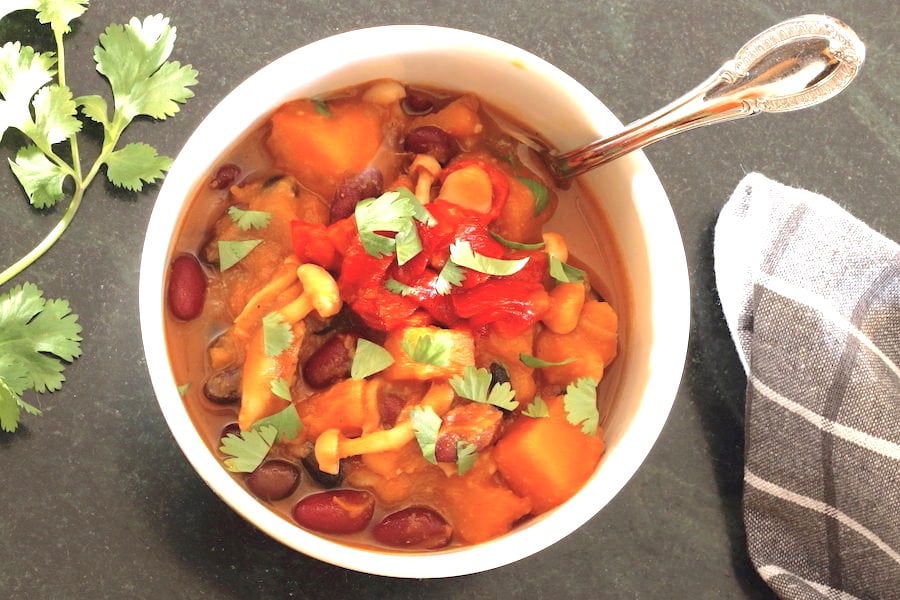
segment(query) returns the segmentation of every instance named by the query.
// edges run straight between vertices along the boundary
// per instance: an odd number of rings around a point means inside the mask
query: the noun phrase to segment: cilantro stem
[[[57,79],[60,86],[66,86],[65,57],[63,38],[63,31],[55,28],[53,30],[56,47],[57,63]],[[79,151],[76,134],[69,137],[70,152],[72,159],[72,164],[67,166],[71,168],[73,177],[76,182],[76,188],[80,187],[83,188],[87,186],[81,183],[81,168]],[[57,158],[54,153],[53,158]]]
[[[69,204],[63,216],[53,229],[30,251],[0,273],[0,285],[4,284],[26,269],[49,250],[59,239],[68,227],[79,207],[83,196],[83,188],[76,187]]]

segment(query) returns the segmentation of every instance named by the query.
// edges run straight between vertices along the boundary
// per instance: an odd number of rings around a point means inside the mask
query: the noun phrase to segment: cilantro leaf
[[[38,12],[37,17],[38,21],[43,24],[50,24],[53,30],[64,34],[71,31],[69,24],[72,20],[80,16],[86,11],[88,0],[4,0],[5,6],[0,9],[0,18],[13,11],[25,9],[31,9]]]
[[[177,30],[169,25],[169,19],[159,15],[147,16],[143,21],[133,17],[127,25],[110,25],[99,38],[99,45],[94,48],[94,58],[97,64],[97,70],[107,78],[113,93],[116,114],[127,124],[137,115],[145,115],[157,119],[164,119],[178,112],[179,105],[194,95],[188,87],[197,83],[195,70],[176,62],[167,61],[173,49]]]
[[[235,241],[222,240],[218,241],[217,244],[219,255],[220,271],[224,271],[230,268],[236,264],[251,252],[262,240],[258,239]]]
[[[500,243],[500,244],[512,249],[535,250],[541,249],[545,246],[545,242],[529,243],[515,242],[507,239],[492,231],[489,231],[491,237]]]
[[[425,221],[430,217],[414,195],[404,188],[387,192],[378,197],[363,200],[355,205],[354,216],[360,240],[365,251],[372,256],[379,258],[396,252],[398,264],[402,265],[422,250],[421,242],[414,221]],[[385,233],[394,233],[394,237],[383,235]]]
[[[229,457],[224,460],[225,467],[231,472],[252,472],[263,462],[278,434],[278,429],[272,425],[264,425],[243,432],[239,435],[231,433],[221,439],[220,451]]]
[[[544,400],[539,396],[535,396],[531,403],[525,406],[521,414],[533,418],[545,418],[549,417],[549,409]]]
[[[294,337],[291,327],[277,310],[269,313],[262,318],[262,332],[264,352],[268,356],[273,357],[278,355],[289,347],[293,341]]]
[[[406,339],[401,339],[401,348],[413,361],[438,366],[445,366],[449,365],[450,355],[450,348],[446,345],[437,340],[432,335],[426,334],[416,338],[415,346]]]
[[[31,205],[39,209],[47,208],[54,205],[64,196],[63,187],[65,181],[69,174],[58,165],[50,161],[46,156],[37,146],[29,145],[19,149],[14,160],[9,160],[10,167],[25,191]]]
[[[356,348],[352,363],[350,376],[354,379],[363,379],[369,376],[385,369],[395,362],[393,357],[387,350],[380,346],[363,338],[358,338]]]
[[[179,396],[184,397],[191,385],[190,383],[186,383],[177,386],[177,390],[179,394]]]
[[[526,366],[532,368],[539,368],[565,365],[573,362],[577,359],[573,357],[568,357],[562,361],[554,362],[546,361],[530,355],[521,353],[519,355],[519,360]]]
[[[455,263],[449,259],[444,265],[439,273],[434,285],[435,291],[441,295],[446,295],[450,293],[453,286],[460,286],[465,278],[465,272]]]
[[[439,430],[442,422],[441,419],[430,406],[418,407],[418,406],[409,410],[409,417],[413,428],[414,434],[423,456],[429,462],[436,464],[435,449],[436,442]]]
[[[330,118],[331,114],[326,102],[323,99],[313,98],[311,101],[313,105],[316,112],[320,115],[326,118]]]
[[[164,173],[172,163],[172,159],[158,155],[152,146],[142,143],[130,143],[121,148],[110,153],[105,160],[107,167],[107,178],[115,185],[133,191],[140,191],[145,183],[151,183],[163,177]]]
[[[0,49],[0,94],[3,98],[0,102],[0,137],[8,127],[15,127],[25,131],[32,123],[29,105],[36,92],[53,78],[56,58],[52,53],[40,53],[28,46],[23,46],[18,42],[7,42]]]
[[[385,288],[392,293],[405,296],[415,293],[416,289],[393,278],[390,278],[385,281]]]
[[[20,408],[32,414],[40,414],[37,409],[23,401],[20,396],[25,390],[31,390],[39,393],[58,390],[64,381],[63,371],[65,364],[80,356],[81,328],[65,300],[45,300],[42,292],[31,283],[25,283],[0,296],[0,428],[6,431],[13,431],[17,427]]]
[[[468,241],[458,240],[450,245],[450,259],[457,265],[490,275],[504,276],[513,274],[521,270],[529,260],[528,257],[512,260],[493,258],[475,252]]]
[[[276,436],[283,436],[284,439],[289,441],[297,437],[298,433],[304,428],[296,409],[292,403],[276,413],[258,420],[251,425],[251,430],[258,430],[268,426],[276,428]]]
[[[272,217],[271,213],[264,211],[248,210],[242,209],[235,205],[233,205],[228,208],[227,212],[232,221],[238,226],[238,228],[245,231],[253,229],[259,229],[267,227]]]
[[[276,396],[282,399],[290,402],[292,399],[289,383],[283,378],[277,378],[269,382],[270,391]]]
[[[84,115],[108,129],[110,125],[108,117],[108,108],[106,100],[102,97],[98,95],[88,95],[79,97],[75,99],[76,104],[81,107],[81,111]]]
[[[557,258],[548,254],[548,266],[550,276],[557,281],[563,283],[580,283],[584,281],[586,273],[582,270],[567,264],[561,261]]]
[[[35,141],[43,150],[48,150],[52,145],[67,139],[81,130],[82,123],[76,116],[77,106],[68,87],[54,84],[41,88],[34,97],[32,104],[35,115],[33,123],[27,127],[25,133]]]
[[[568,385],[564,397],[564,406],[569,424],[580,426],[583,434],[592,435],[596,433],[599,425],[599,413],[597,406],[596,388],[599,382],[589,377],[583,377]]]
[[[537,181],[523,177],[516,177],[516,179],[528,188],[534,199],[533,215],[536,216],[546,207],[548,200],[548,192],[547,188]]]
[[[463,475],[469,471],[474,464],[477,458],[476,446],[464,440],[458,440],[456,444],[457,457],[456,461],[457,467],[457,475]]]
[[[518,402],[514,401],[515,394],[509,382],[498,383],[491,386],[492,376],[486,368],[477,368],[473,366],[465,366],[462,377],[458,375],[450,378],[448,382],[458,396],[475,402],[493,405],[505,410],[513,410],[518,406]]]

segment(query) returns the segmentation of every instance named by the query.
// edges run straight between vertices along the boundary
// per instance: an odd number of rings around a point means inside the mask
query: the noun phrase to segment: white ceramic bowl
[[[567,149],[620,129],[621,123],[598,99],[567,75],[541,59],[509,44],[469,32],[425,26],[391,26],[359,30],[330,37],[299,49],[265,67],[234,90],[209,114],[185,145],[164,182],[151,217],[143,251],[140,280],[140,313],[147,363],[159,404],[178,444],[200,476],[228,504],[251,523],[288,546],[316,558],[354,570],[397,577],[446,577],[482,571],[505,565],[542,550],[575,530],[596,514],[619,492],[645,459],[666,421],[682,374],[689,327],[688,275],[680,234],[665,192],[645,156],[639,151],[582,177],[597,202],[587,200],[579,206],[561,206],[550,227],[567,235],[575,255],[588,260],[615,245],[626,277],[613,283],[610,298],[620,315],[621,350],[603,385],[615,398],[604,425],[607,450],[594,475],[580,492],[564,504],[497,539],[477,545],[425,554],[374,551],[346,546],[305,531],[269,510],[235,481],[199,436],[179,395],[168,359],[163,331],[165,277],[174,230],[192,193],[232,142],[261,123],[272,110],[285,101],[385,77],[411,83],[471,91],[538,131],[558,148]],[[607,221],[613,240],[587,225],[598,211]],[[602,272],[605,265],[591,264]]]

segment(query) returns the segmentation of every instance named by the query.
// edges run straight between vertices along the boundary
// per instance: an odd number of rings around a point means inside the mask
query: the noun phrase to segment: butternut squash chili
[[[557,207],[557,192],[543,175],[524,166],[519,144],[502,130],[478,97],[380,80],[322,97],[285,103],[221,165],[191,209],[210,224],[202,238],[186,224],[168,274],[168,335],[171,349],[191,340],[207,348],[202,357],[171,354],[188,402],[202,431],[214,429],[213,443],[224,463],[254,494],[303,527],[354,544],[421,550],[482,542],[504,534],[522,520],[555,507],[575,494],[594,471],[603,451],[596,387],[617,351],[617,314],[591,288],[583,271],[570,265],[565,237],[542,229]]]

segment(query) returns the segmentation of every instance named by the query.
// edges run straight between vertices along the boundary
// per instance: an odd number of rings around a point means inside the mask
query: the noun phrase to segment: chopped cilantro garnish
[[[351,378],[356,379],[362,379],[379,372],[393,364],[394,360],[390,353],[382,347],[363,338],[358,338],[356,348],[351,367]]]
[[[599,413],[597,407],[596,389],[599,382],[589,377],[583,377],[568,385],[564,397],[564,406],[567,416],[567,421],[573,425],[580,426],[583,434],[592,435],[596,433],[599,425]]]
[[[180,396],[184,397],[191,385],[190,383],[186,383],[181,385],[177,386],[177,390]]]
[[[21,410],[34,415],[40,414],[39,410],[22,399],[21,395],[28,390],[40,393],[59,390],[64,380],[63,371],[66,363],[80,356],[81,328],[67,301],[59,299],[51,300],[43,298],[43,292],[31,283],[25,283],[0,296],[0,429],[11,433],[18,427]]]
[[[466,366],[463,371],[463,375],[451,377],[448,382],[458,396],[476,402],[490,404],[506,410],[513,410],[519,405],[514,399],[516,393],[512,390],[509,382],[498,383],[491,386],[491,374],[487,369],[470,366]]]
[[[316,112],[320,115],[324,117],[329,118],[331,114],[326,102],[323,99],[313,98],[311,101],[313,105]]]
[[[296,409],[293,404],[288,404],[285,408],[274,414],[260,419],[253,424],[251,429],[258,429],[264,426],[272,426],[276,428],[279,435],[284,439],[289,441],[297,437],[298,433],[304,428]]]
[[[278,429],[272,425],[264,425],[238,434],[229,434],[221,439],[220,451],[229,457],[224,460],[224,464],[229,471],[236,472],[252,472],[263,462],[278,434]]]
[[[446,295],[450,293],[452,287],[461,285],[465,278],[465,274],[459,266],[450,259],[444,265],[439,273],[434,286],[437,293],[441,295]]]
[[[552,255],[548,255],[549,261],[548,260],[549,273],[552,278],[561,283],[580,283],[584,281],[586,273],[582,270],[567,264],[561,261]]]
[[[385,288],[392,293],[404,296],[410,295],[415,292],[415,288],[407,285],[393,278],[390,278],[385,281]]]
[[[521,270],[528,261],[528,257],[512,260],[493,258],[475,252],[469,242],[462,240],[458,240],[450,245],[450,259],[457,265],[490,275],[504,276],[513,274]]]
[[[255,239],[251,240],[233,241],[223,240],[217,241],[220,271],[224,271],[232,267],[249,254],[254,248],[260,244],[262,240]]]
[[[456,444],[457,458],[456,457],[457,471],[457,475],[463,475],[471,469],[477,458],[476,446],[463,440],[458,440]]]
[[[240,230],[247,231],[253,229],[259,229],[267,227],[272,217],[271,213],[264,211],[246,210],[234,205],[228,208],[227,212],[232,221],[237,225]]]
[[[435,447],[439,430],[442,422],[441,419],[429,405],[422,407],[415,407],[409,410],[409,416],[415,437],[422,453],[423,457],[431,463],[436,464]]]
[[[544,242],[530,243],[526,243],[511,241],[492,231],[489,231],[490,235],[501,244],[511,249],[534,250],[538,250],[543,248],[545,244]]]
[[[546,207],[548,200],[548,192],[547,188],[535,180],[523,177],[516,177],[516,179],[527,187],[531,193],[534,199],[533,215],[536,216]]]
[[[262,332],[264,352],[268,356],[276,356],[288,348],[293,341],[294,337],[291,327],[278,312],[270,312],[262,318]]]
[[[539,396],[535,396],[531,403],[525,406],[521,414],[528,417],[535,418],[545,418],[549,416],[549,409],[544,400]]]
[[[302,423],[293,404],[289,404],[283,410],[255,422],[249,430],[236,434],[229,434],[221,439],[220,451],[229,457],[224,460],[225,467],[231,472],[252,472],[262,463],[272,446],[279,437],[289,441],[295,438],[302,429]]]
[[[573,357],[569,357],[561,361],[555,362],[546,361],[530,355],[522,353],[519,353],[519,361],[526,366],[532,368],[539,368],[565,365],[573,362],[577,359]]]
[[[450,358],[450,348],[445,344],[443,344],[432,335],[425,334],[417,338],[414,345],[404,338],[400,342],[403,350],[413,361],[438,366],[448,366]]]
[[[269,382],[269,386],[272,393],[276,396],[284,400],[288,401],[292,400],[289,383],[283,378],[277,378]]]
[[[366,253],[378,258],[396,252],[397,263],[401,265],[423,250],[414,221],[429,222],[430,216],[411,191],[402,188],[395,191],[389,191],[376,198],[362,200],[355,207],[354,216],[360,240]],[[394,233],[393,237],[383,234]]]

